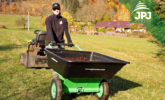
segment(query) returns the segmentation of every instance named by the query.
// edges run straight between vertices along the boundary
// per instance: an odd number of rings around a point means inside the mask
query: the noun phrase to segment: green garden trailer
[[[65,50],[47,49],[49,48],[45,49],[47,55],[48,61],[48,65],[53,71],[54,78],[53,79],[51,83],[51,99],[54,100],[61,100],[62,94],[63,93],[78,93],[76,94],[85,93],[95,93],[97,97],[101,100],[107,100],[109,95],[109,86],[107,81],[105,80],[111,78],[125,65],[129,63],[125,61],[117,59],[101,54],[95,52],[83,51]]]

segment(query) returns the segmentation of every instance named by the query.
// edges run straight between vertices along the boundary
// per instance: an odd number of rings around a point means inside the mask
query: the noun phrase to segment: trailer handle
[[[52,57],[51,59],[56,62],[59,62],[54,58]]]

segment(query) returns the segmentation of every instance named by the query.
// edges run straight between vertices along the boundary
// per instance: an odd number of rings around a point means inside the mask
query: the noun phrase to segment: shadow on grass
[[[7,45],[0,45],[0,51],[4,51],[13,49],[22,48],[24,46],[20,45],[14,44],[9,44]]]
[[[155,44],[160,47],[164,47],[163,46],[158,40],[154,39],[149,39],[148,42]]]
[[[0,63],[4,62],[8,62],[6,61],[11,60],[7,58],[3,59],[0,58]]]
[[[114,76],[113,78],[109,80],[110,94],[110,96],[113,96],[120,91],[124,91],[138,87],[141,87],[142,85],[126,79],[124,79],[118,76]]]
[[[28,30],[28,28],[23,29],[25,28],[17,28],[15,29],[22,30]],[[29,30],[35,30],[37,28],[29,28]]]
[[[155,53],[156,57],[157,57],[161,60],[159,61],[165,62],[165,46],[164,46],[157,40],[152,39],[148,40],[148,41],[155,44],[160,47],[160,50],[157,51],[157,53]]]

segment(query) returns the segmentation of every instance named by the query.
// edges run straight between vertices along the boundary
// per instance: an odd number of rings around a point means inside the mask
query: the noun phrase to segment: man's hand
[[[68,45],[70,47],[74,46],[75,45],[71,42],[69,42]]]
[[[55,46],[56,44],[56,42],[54,41],[52,41],[50,42],[52,46]]]

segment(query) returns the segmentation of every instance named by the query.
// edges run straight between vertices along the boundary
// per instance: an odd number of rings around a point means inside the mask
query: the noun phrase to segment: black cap
[[[52,6],[52,8],[53,10],[58,9],[60,10],[60,4],[58,3],[54,3]]]

